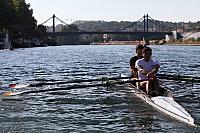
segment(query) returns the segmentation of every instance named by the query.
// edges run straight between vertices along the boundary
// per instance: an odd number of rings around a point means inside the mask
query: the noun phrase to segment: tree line
[[[144,28],[144,26],[143,21],[139,22],[121,21],[122,22],[113,21],[109,22],[105,21],[82,21],[78,20],[80,21],[75,21],[73,24],[77,25],[79,29],[87,31],[106,31],[116,31],[121,29],[129,25],[133,25],[130,27],[126,29],[133,30],[143,30]],[[184,32],[197,31],[195,32],[200,31],[200,21],[196,22],[168,22],[156,20],[152,21],[149,21],[149,31],[154,30],[159,30],[159,28],[164,28],[171,30],[176,30],[178,29],[183,31]]]
[[[30,9],[30,4],[26,4],[25,0],[0,0],[0,32],[7,32],[11,34],[20,34],[27,35],[32,34],[37,26],[37,22],[33,15],[33,9]]]

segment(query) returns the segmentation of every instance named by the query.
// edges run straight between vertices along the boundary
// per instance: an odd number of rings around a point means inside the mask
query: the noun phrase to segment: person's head
[[[145,47],[142,52],[144,54],[142,54],[144,59],[147,61],[149,61],[151,58],[152,53],[152,49],[149,47]]]
[[[142,55],[142,52],[144,48],[144,46],[140,44],[136,46],[136,53],[139,58],[140,58],[144,55]]]

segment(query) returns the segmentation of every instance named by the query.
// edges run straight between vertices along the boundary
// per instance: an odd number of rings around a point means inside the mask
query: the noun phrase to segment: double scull
[[[162,112],[178,120],[193,126],[197,126],[194,124],[194,120],[188,112],[179,104],[173,99],[172,92],[165,88],[162,88],[162,94],[160,94],[156,96],[150,96],[145,93],[145,92],[140,89],[137,88],[137,87],[130,83],[127,83],[123,85],[130,90],[133,95],[140,98],[141,99],[161,112]],[[125,75],[121,75],[121,77],[126,77]],[[124,81],[129,79],[122,79]]]

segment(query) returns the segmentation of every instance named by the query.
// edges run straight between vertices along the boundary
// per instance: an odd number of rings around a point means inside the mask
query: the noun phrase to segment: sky
[[[145,14],[147,14],[156,20],[174,22],[190,22],[188,21],[195,22],[200,21],[200,0],[24,0],[28,3],[32,6],[29,8],[33,9],[33,15],[38,22],[39,25],[44,22],[54,14],[59,18],[69,24],[77,20],[92,20],[96,21],[100,20],[109,21],[136,21],[140,19]],[[45,24],[48,25],[52,25],[51,22]]]

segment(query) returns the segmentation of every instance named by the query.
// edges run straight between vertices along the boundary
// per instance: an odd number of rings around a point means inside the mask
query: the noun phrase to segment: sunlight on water
[[[121,87],[88,87],[82,88],[32,94],[10,97],[0,97],[0,132],[91,132],[137,132],[141,133],[146,132],[200,132],[200,130],[190,127],[185,124],[170,118],[151,107],[140,100],[131,96],[130,92]],[[129,73],[129,58],[135,54],[135,46],[128,45],[102,46],[92,45],[94,46],[66,46],[22,49],[17,49],[13,51],[0,51],[0,67],[1,73],[0,73],[2,85],[2,90],[11,90],[6,87],[12,83],[30,83],[63,81],[75,79],[92,79],[104,77],[118,76],[121,73]],[[199,76],[200,56],[200,47],[190,46],[152,46],[153,50],[153,57],[159,60],[161,64],[160,73],[178,74],[182,75]],[[172,90],[176,101],[189,111],[194,118],[196,123],[200,124],[199,89],[199,84],[193,84],[185,82],[163,80],[163,84]],[[16,91],[49,89],[61,87],[66,88],[70,85],[75,84],[58,85],[34,87],[30,87],[14,90]]]

